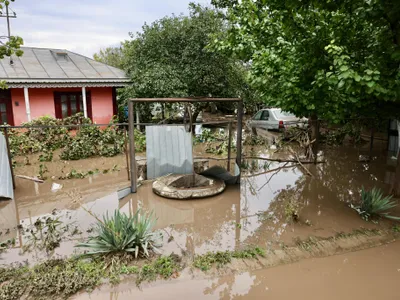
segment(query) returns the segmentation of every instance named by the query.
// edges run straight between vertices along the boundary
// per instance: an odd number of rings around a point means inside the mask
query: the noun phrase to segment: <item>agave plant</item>
[[[98,255],[123,253],[132,254],[136,258],[140,256],[148,257],[150,251],[157,252],[157,248],[161,246],[159,235],[152,230],[155,223],[155,219],[152,213],[148,214],[138,211],[134,216],[129,216],[116,210],[113,216],[109,218],[108,213],[104,216],[102,221],[98,220],[93,236],[89,238],[87,242],[76,245],[76,247],[91,249],[85,255]]]
[[[362,186],[361,195],[361,206],[350,206],[354,209],[366,220],[374,216],[379,216],[395,220],[400,220],[399,217],[389,215],[388,211],[398,205],[392,200],[392,196],[384,196],[381,190],[374,188],[370,191],[366,191]]]

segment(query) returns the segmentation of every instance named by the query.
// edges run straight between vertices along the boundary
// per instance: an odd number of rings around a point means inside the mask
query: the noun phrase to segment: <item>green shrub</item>
[[[89,251],[86,255],[124,254],[128,254],[136,257],[148,257],[151,252],[156,252],[157,248],[161,246],[158,242],[159,238],[156,233],[152,231],[155,221],[152,214],[142,214],[139,210],[134,216],[129,216],[118,211],[117,209],[112,217],[104,216],[102,221],[98,219],[97,226],[94,231],[95,235],[89,238],[87,242],[78,244],[77,247],[89,249]]]
[[[361,206],[350,206],[354,209],[361,215],[361,217],[367,220],[375,216],[379,216],[395,220],[400,220],[400,218],[393,216],[389,215],[388,211],[398,205],[392,200],[391,202],[392,196],[388,196],[384,197],[382,191],[376,188],[369,191],[366,191],[362,186],[361,195]]]

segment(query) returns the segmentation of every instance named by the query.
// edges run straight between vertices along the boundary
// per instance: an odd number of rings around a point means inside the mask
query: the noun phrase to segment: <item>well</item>
[[[153,192],[156,194],[166,198],[183,200],[190,199],[196,199],[208,197],[216,195],[222,193],[225,189],[226,186],[224,181],[216,179],[211,179],[201,175],[195,174],[178,175],[174,174],[170,174],[159,178],[153,182]]]

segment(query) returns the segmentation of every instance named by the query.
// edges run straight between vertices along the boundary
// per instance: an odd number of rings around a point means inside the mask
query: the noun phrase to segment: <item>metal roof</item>
[[[0,60],[0,80],[4,80],[14,85],[19,84],[47,83],[74,82],[80,83],[91,82],[97,83],[104,82],[117,85],[121,83],[128,83],[129,79],[123,70],[119,69],[67,50],[44,48],[20,47],[25,53],[20,57],[12,56],[13,63],[10,63],[11,60],[8,56]]]

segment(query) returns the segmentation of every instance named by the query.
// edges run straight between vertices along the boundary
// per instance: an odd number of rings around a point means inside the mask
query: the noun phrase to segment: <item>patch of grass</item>
[[[396,233],[400,233],[400,226],[399,225],[395,225],[392,227],[392,231]]]
[[[361,193],[361,202],[360,206],[355,206],[351,205],[350,207],[356,210],[362,218],[368,221],[370,218],[379,216],[390,219],[400,221],[400,217],[392,216],[389,214],[388,210],[392,209],[398,205],[392,200],[392,196],[384,196],[381,190],[374,188],[370,191],[366,191],[363,186]]]
[[[71,260],[50,260],[40,264],[30,269],[25,266],[21,267],[6,269],[0,269],[0,277],[3,284],[0,288],[0,300],[20,299],[24,297],[36,299],[50,299],[65,298],[76,293],[82,289],[93,290],[95,286],[99,285],[105,275],[104,264],[100,262],[70,259]]]
[[[155,219],[152,214],[146,214],[139,211],[134,216],[129,216],[116,210],[113,216],[109,217],[108,214],[102,218],[104,220],[97,219],[97,223],[94,232],[94,236],[90,237],[87,242],[78,244],[76,247],[88,249],[90,251],[85,255],[97,255],[102,256],[107,255],[124,254],[129,255],[135,258],[142,257],[149,257],[151,252],[157,252],[157,248],[161,246],[159,242],[161,239],[153,230]]]
[[[196,256],[193,263],[193,266],[203,271],[207,271],[211,269],[215,265],[218,269],[225,265],[229,264],[232,260],[232,258],[240,259],[244,259],[255,258],[259,256],[265,257],[265,251],[258,247],[253,248],[239,251],[225,251],[209,252],[203,255]]]
[[[168,256],[164,256],[160,257],[150,264],[147,264],[142,267],[137,278],[137,283],[138,285],[144,281],[153,281],[160,277],[166,279],[173,277],[177,277],[179,274],[179,272],[182,268],[180,264],[180,259],[177,255],[173,255]]]

